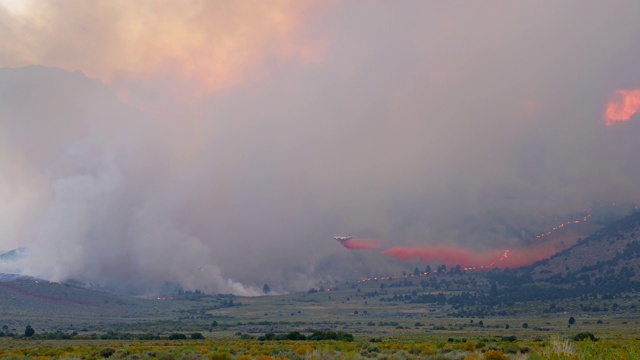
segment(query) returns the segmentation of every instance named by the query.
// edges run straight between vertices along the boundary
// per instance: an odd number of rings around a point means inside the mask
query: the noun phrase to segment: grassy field
[[[605,338],[635,338],[640,328],[640,320],[636,314],[600,314],[596,316],[590,313],[572,313],[532,314],[531,308],[519,315],[491,317],[460,318],[447,316],[448,307],[426,306],[422,304],[391,304],[372,299],[364,300],[362,296],[355,296],[352,290],[337,291],[309,294],[299,294],[270,297],[247,298],[241,300],[242,306],[219,309],[212,312],[220,325],[211,336],[228,336],[237,332],[252,334],[259,334],[267,332],[277,332],[323,330],[344,331],[364,336],[418,338],[427,335],[446,337],[491,336],[507,336],[514,335],[522,339],[534,339],[547,336],[551,333],[566,336],[581,332],[591,332]],[[545,308],[549,304],[527,304],[531,307]],[[574,317],[575,323],[569,327],[569,317]]]
[[[266,341],[234,339],[166,341],[139,341],[69,340],[60,341],[24,340],[0,340],[0,356],[4,358],[23,359],[83,359],[88,360],[108,358],[115,359],[159,359],[163,360],[182,359],[188,360],[199,359],[389,359],[634,359],[640,358],[640,344],[634,340],[600,340],[596,342],[586,341],[576,342],[556,337],[545,340],[529,341],[502,341],[471,339],[461,342],[453,342],[437,337],[426,337],[419,339],[391,339],[374,343],[368,341],[358,340],[351,342],[327,341]]]
[[[397,278],[361,282],[342,283],[325,290],[290,294],[247,298],[228,295],[207,295],[196,292],[179,294],[167,297],[139,298],[112,295],[57,283],[38,283],[31,281],[3,283],[0,289],[0,323],[4,337],[0,338],[0,357],[43,359],[63,358],[94,359],[110,358],[122,359],[367,359],[640,359],[639,341],[640,317],[634,305],[639,299],[634,293],[616,297],[529,302],[501,305],[491,311],[504,315],[452,317],[456,310],[451,305],[415,303],[388,300],[416,290],[416,286],[400,286]],[[283,337],[292,332],[300,332],[308,337],[315,332],[343,332],[354,335],[354,341],[315,340],[259,340],[267,334]],[[168,340],[168,335],[177,333],[189,336],[193,333],[204,335],[202,340]],[[574,341],[574,337],[581,333],[592,333],[599,341]],[[25,325],[32,325],[36,332],[32,338],[24,338]],[[587,305],[608,310],[599,312],[585,311]],[[576,322],[568,324],[572,316]],[[458,290],[445,290],[452,294]]]

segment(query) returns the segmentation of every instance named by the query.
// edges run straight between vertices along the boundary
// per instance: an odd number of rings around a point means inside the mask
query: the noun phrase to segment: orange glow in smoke
[[[219,2],[195,0],[173,1],[159,1],[97,0],[90,3],[74,4],[70,1],[52,2],[38,2],[38,6],[12,8],[13,18],[7,18],[6,29],[15,36],[0,41],[0,53],[7,54],[0,59],[0,65],[13,67],[31,65],[53,66],[73,71],[80,70],[89,76],[98,78],[116,90],[121,99],[135,102],[152,98],[159,89],[173,88],[171,97],[186,101],[243,84],[264,74],[266,66],[275,60],[306,64],[316,64],[323,61],[329,47],[328,40],[315,38],[305,32],[305,28],[329,6],[320,3],[291,0],[263,1],[223,1]],[[5,7],[0,1],[0,15]],[[53,43],[58,50],[51,51]]]
[[[636,89],[632,90],[620,90],[615,93],[614,98],[607,105],[605,113],[605,122],[607,126],[611,126],[619,122],[626,122],[635,114],[640,110],[640,89]]]

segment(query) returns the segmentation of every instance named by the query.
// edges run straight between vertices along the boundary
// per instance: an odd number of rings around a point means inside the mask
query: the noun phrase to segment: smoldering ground
[[[266,281],[273,290],[308,289],[321,279],[347,277],[354,273],[387,271],[396,265],[379,256],[347,251],[330,238],[347,233],[370,239],[389,239],[389,247],[424,248],[451,245],[477,254],[527,246],[535,235],[603,204],[635,204],[639,200],[637,156],[640,122],[636,113],[627,121],[605,126],[607,104],[619,90],[640,88],[640,74],[636,69],[640,27],[634,15],[640,10],[635,2],[600,3],[539,2],[463,4],[414,2],[369,4],[318,2],[221,2],[156,3],[136,2],[27,2],[24,7],[0,0],[1,117],[0,121],[0,248],[29,247],[31,255],[7,268],[54,279],[79,278],[145,292],[172,283],[213,292],[256,293]]]

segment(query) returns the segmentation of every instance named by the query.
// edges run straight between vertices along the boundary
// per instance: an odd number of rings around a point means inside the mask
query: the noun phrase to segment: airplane
[[[342,242],[347,241],[353,238],[353,235],[352,237],[350,233],[348,236],[334,236],[333,238],[337,241]]]

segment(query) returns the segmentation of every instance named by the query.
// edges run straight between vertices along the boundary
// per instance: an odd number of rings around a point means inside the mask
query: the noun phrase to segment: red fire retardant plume
[[[454,247],[392,247],[382,252],[382,255],[393,257],[400,260],[418,259],[423,262],[437,262],[452,266],[459,265],[464,268],[469,269],[483,269],[496,268],[517,267],[527,265],[539,260],[546,258],[556,252],[552,249],[526,249],[496,250],[481,252],[473,252],[466,249]]]

